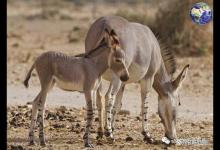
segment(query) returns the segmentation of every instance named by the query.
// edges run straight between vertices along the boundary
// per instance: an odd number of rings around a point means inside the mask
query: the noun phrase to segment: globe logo
[[[191,9],[190,11],[190,15],[193,22],[197,24],[202,25],[206,24],[212,20],[212,14],[213,16],[211,8],[205,3],[204,2],[200,2],[195,4],[194,4]]]

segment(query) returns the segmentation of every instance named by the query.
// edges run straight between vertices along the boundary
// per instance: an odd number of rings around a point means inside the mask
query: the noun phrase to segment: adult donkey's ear
[[[187,72],[189,68],[189,64],[185,66],[181,72],[173,82],[172,80],[172,83],[174,90],[177,90],[181,87],[182,83],[184,80],[187,74]]]
[[[108,36],[107,37],[109,46],[113,48],[114,49],[117,47],[115,46],[119,46],[119,39],[117,35],[113,29],[109,32],[106,28],[105,30]]]

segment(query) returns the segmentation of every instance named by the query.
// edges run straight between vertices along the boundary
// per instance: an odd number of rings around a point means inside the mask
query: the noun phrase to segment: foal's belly
[[[80,81],[64,81],[56,77],[54,77],[55,80],[58,87],[64,90],[69,91],[76,91],[83,92],[83,83]]]

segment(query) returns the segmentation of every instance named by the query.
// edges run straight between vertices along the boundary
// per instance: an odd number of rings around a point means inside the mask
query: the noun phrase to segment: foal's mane
[[[103,39],[100,44],[95,48],[86,53],[83,53],[75,55],[74,57],[80,57],[89,58],[91,56],[101,48],[107,48],[108,46],[106,42],[105,43]]]

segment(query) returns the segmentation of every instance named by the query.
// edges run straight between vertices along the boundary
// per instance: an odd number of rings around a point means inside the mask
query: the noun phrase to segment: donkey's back
[[[56,82],[59,88],[70,91],[78,91],[82,92],[84,87],[84,83],[89,81],[85,81],[88,76],[88,72],[92,73],[90,72],[92,71],[88,71],[88,69],[91,70],[92,66],[91,62],[90,62],[86,59],[84,59],[80,57],[69,56],[65,54],[58,52],[50,51],[45,53],[44,53],[37,58],[30,70],[24,82],[25,86],[28,86],[28,81],[30,77],[32,70],[35,68],[37,72],[42,86],[45,86],[54,82]]]

